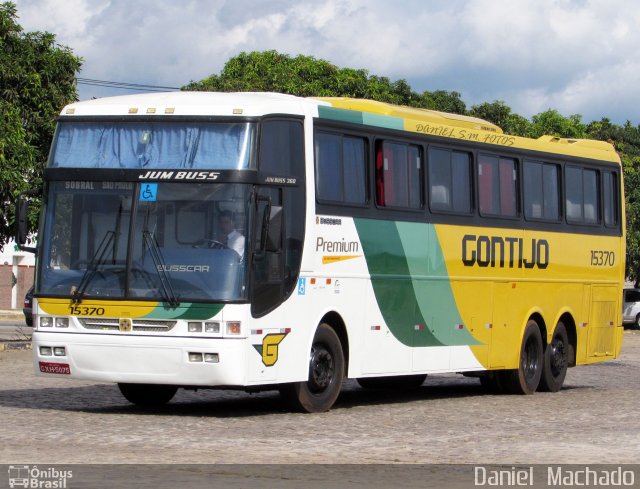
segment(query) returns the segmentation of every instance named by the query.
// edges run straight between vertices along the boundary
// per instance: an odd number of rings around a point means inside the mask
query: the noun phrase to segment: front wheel
[[[327,324],[321,323],[315,334],[309,358],[309,372],[307,381],[281,385],[280,390],[282,398],[295,410],[311,413],[328,411],[334,404],[340,392],[345,369],[343,352],[340,340],[334,330]]]
[[[135,384],[119,383],[118,386],[123,396],[130,402],[137,405],[147,407],[163,405],[167,403],[173,398],[177,391],[177,387],[169,385],[139,384]]]
[[[501,384],[505,391],[514,394],[533,394],[539,386],[543,368],[543,346],[541,334],[538,324],[533,320],[529,320],[526,326],[523,337],[520,354],[519,367],[514,370],[508,370],[501,372]]]
[[[549,392],[556,392],[560,390],[562,386],[567,372],[569,355],[569,343],[566,328],[562,322],[558,322],[554,331],[552,339],[545,351],[544,358],[544,365],[540,383],[539,390]]]

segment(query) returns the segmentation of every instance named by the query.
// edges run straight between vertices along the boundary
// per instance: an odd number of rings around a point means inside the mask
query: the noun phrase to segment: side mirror
[[[16,235],[15,237],[19,250],[36,253],[36,248],[32,247],[24,246],[27,241],[29,233],[29,224],[28,220],[29,210],[29,202],[26,196],[40,195],[40,190],[31,190],[22,193],[19,197],[16,207],[16,214],[15,218],[16,222]]]
[[[21,196],[20,197],[17,204],[16,211],[16,241],[18,245],[23,245],[26,243],[28,235],[28,210],[29,208],[28,201]]]

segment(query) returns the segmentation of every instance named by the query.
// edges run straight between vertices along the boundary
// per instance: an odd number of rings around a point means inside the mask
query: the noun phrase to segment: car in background
[[[27,326],[33,326],[33,319],[32,308],[34,288],[33,285],[27,292],[24,299],[23,311],[25,318],[25,322]]]
[[[623,325],[632,325],[640,329],[640,289],[632,288],[628,289],[624,289],[623,294]]]

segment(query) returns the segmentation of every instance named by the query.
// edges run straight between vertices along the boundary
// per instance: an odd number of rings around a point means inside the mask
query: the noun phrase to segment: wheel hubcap
[[[324,391],[331,383],[333,379],[335,369],[334,360],[330,352],[322,345],[314,345],[311,350],[310,365],[309,387],[311,391],[315,393]]]

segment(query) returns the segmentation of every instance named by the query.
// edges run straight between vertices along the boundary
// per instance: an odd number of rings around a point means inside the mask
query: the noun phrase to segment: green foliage
[[[442,90],[437,90],[432,92],[428,91],[423,92],[416,104],[410,104],[418,107],[445,112],[459,114],[463,115],[467,114],[466,105],[462,99],[460,93],[455,91],[449,92]]]
[[[581,115],[572,115],[568,117],[563,116],[553,109],[548,109],[547,111],[537,114],[532,117],[532,124],[529,130],[529,137],[537,138],[543,135],[549,135],[567,138],[575,138],[579,139],[587,137],[586,127],[581,121]]]
[[[306,97],[310,96],[327,97],[348,97],[369,99],[401,105],[406,105],[450,112],[465,113],[466,109],[459,93],[439,90],[435,92],[425,92],[421,95],[414,92],[404,79],[393,81],[386,77],[371,75],[365,69],[339,68],[327,61],[304,55],[293,57],[273,51],[242,53],[227,61],[219,75],[214,74],[200,81],[190,83],[182,89],[187,90],[232,92],[237,91],[271,91]]]
[[[13,236],[15,209],[14,205],[19,193],[29,188],[39,188],[42,183],[42,166],[47,157],[57,115],[64,105],[77,98],[75,75],[80,69],[81,60],[73,55],[69,49],[55,44],[55,35],[45,32],[24,33],[17,21],[17,12],[15,4],[6,2],[0,4],[0,198],[3,210],[0,220],[0,248]],[[34,226],[37,218],[37,208],[30,217]]]

